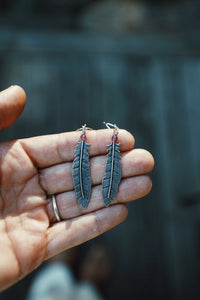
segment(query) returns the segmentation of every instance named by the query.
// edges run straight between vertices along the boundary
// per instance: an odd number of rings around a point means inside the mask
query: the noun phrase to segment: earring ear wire
[[[86,124],[83,125],[78,129],[75,131],[82,131],[82,134],[85,134],[86,132],[86,130],[92,130],[92,128],[86,126]]]
[[[109,129],[114,129],[114,134],[117,136],[119,132],[119,129],[116,124],[108,123],[104,122],[102,123],[106,125],[105,126]]]

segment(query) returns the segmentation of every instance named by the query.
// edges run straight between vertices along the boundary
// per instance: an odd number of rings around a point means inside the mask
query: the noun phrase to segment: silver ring
[[[56,219],[58,222],[61,221],[61,218],[60,218],[57,206],[56,201],[55,195],[52,195],[52,198],[53,208]]]

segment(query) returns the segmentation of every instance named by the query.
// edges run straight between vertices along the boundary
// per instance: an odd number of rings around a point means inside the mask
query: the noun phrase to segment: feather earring
[[[75,157],[73,163],[73,167],[72,174],[75,191],[78,202],[82,205],[83,208],[86,208],[90,198],[91,190],[91,180],[90,176],[89,157],[88,150],[90,145],[85,142],[86,138],[86,130],[91,128],[86,127],[86,123],[78,130],[82,130],[82,133],[80,137],[81,141],[76,143],[78,143],[78,144],[75,150]]]
[[[111,201],[113,201],[114,198],[117,192],[119,183],[120,183],[121,177],[121,169],[120,152],[119,148],[120,144],[118,142],[117,144],[118,127],[115,125],[108,123],[104,123],[108,129],[113,128],[114,128],[114,134],[112,137],[112,141],[110,145],[108,145],[108,153],[105,171],[105,175],[102,182],[102,193],[104,201],[106,207],[110,205]]]

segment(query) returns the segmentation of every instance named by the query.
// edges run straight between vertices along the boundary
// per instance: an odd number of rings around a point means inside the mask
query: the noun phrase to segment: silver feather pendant
[[[89,157],[88,150],[90,145],[85,142],[86,137],[85,132],[86,128],[87,129],[86,124],[81,128],[83,131],[81,136],[81,140],[78,144],[75,150],[75,157],[73,163],[73,167],[72,174],[74,186],[75,191],[78,202],[82,205],[83,208],[86,208],[88,204],[90,198],[91,190],[91,180],[90,176]]]
[[[114,126],[115,130],[114,134],[112,138],[112,143],[108,146],[108,150],[109,152],[107,158],[106,166],[105,171],[105,175],[102,182],[102,193],[104,202],[107,208],[108,205],[109,206],[111,202],[112,202],[116,195],[121,178],[121,169],[120,152],[119,148],[120,144],[118,143],[117,145],[116,140],[117,142],[118,129],[116,125],[113,125],[109,123],[105,123],[108,128],[111,128],[107,126]]]

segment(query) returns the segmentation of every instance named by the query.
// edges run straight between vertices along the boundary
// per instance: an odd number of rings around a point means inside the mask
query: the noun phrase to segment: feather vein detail
[[[113,141],[112,142],[108,147],[109,152],[108,154],[105,171],[105,175],[102,182],[102,193],[105,205],[109,206],[111,202],[115,198],[121,178],[121,166],[119,146],[121,144],[118,144]]]
[[[72,174],[75,191],[78,202],[82,205],[83,208],[86,208],[90,198],[91,188],[90,168],[89,167],[89,153],[88,155],[89,144],[86,144],[85,141],[80,141],[82,142],[78,142],[78,144],[75,150],[75,157],[73,163],[73,169]]]

